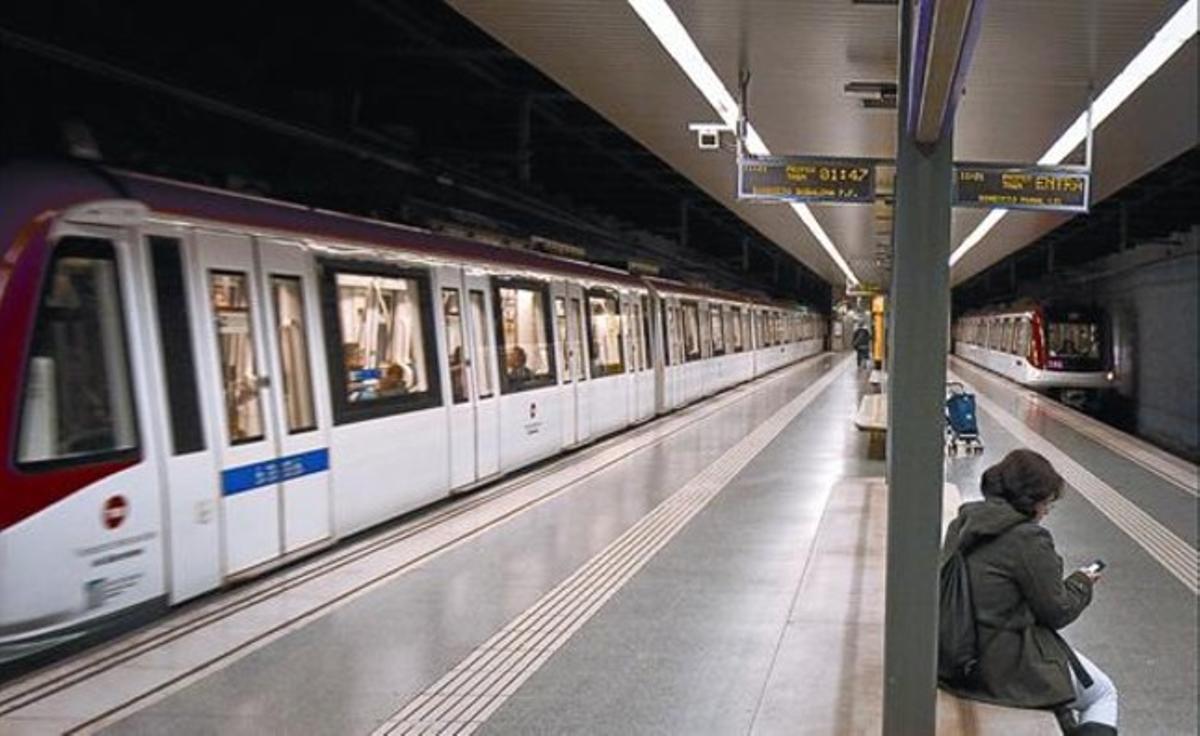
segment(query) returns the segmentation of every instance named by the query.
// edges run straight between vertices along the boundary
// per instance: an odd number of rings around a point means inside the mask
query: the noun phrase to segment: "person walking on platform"
[[[871,340],[871,334],[864,325],[858,323],[852,335],[851,344],[857,353],[858,368],[862,368],[868,365]]]
[[[1015,707],[1054,709],[1065,734],[1116,735],[1118,703],[1117,690],[1108,676],[1061,637],[1057,631],[1072,623],[1089,604],[1100,574],[1095,567],[1082,568],[1063,578],[1063,563],[1049,531],[1040,524],[1063,491],[1064,481],[1045,458],[1030,450],[1017,449],[982,474],[983,501],[963,504],[946,533],[942,553],[943,567],[957,551],[963,553],[974,615],[977,659],[966,682],[941,683],[943,687],[961,696]]]

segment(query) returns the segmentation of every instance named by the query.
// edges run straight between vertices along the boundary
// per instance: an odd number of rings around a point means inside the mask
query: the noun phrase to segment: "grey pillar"
[[[890,735],[934,734],[936,720],[936,644],[941,505],[944,470],[943,411],[949,298],[950,211],[953,136],[948,135],[931,147],[919,147],[906,132],[911,21],[902,2],[900,47],[901,51],[894,244],[890,306],[892,311],[889,344],[887,471],[889,489],[886,586],[883,733]]]

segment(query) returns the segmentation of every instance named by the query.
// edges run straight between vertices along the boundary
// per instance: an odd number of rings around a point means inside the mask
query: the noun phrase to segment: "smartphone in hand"
[[[1106,563],[1103,560],[1097,559],[1091,563],[1081,568],[1082,571],[1093,577],[1097,575],[1106,567]]]

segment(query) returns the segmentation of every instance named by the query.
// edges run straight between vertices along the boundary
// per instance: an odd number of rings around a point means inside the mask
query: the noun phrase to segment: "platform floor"
[[[96,732],[120,734],[569,733],[877,733],[878,647],[864,631],[882,634],[882,595],[876,583],[883,562],[858,540],[878,538],[879,510],[867,489],[880,487],[885,463],[868,458],[868,437],[851,423],[868,377],[843,356],[822,356],[372,534],[267,579],[195,603],[142,631],[0,689],[0,733]],[[1069,567],[1102,556],[1110,567],[1091,607],[1064,635],[1113,676],[1121,692],[1122,731],[1140,734],[1185,734],[1197,731],[1196,495],[1179,476],[1129,459],[1129,447],[1114,449],[1059,414],[1040,413],[1019,391],[952,364],[978,391],[985,454],[948,460],[946,477],[971,498],[982,469],[1018,444],[1061,455],[1076,489],[1058,504],[1047,522]],[[838,568],[839,543],[859,562]]]

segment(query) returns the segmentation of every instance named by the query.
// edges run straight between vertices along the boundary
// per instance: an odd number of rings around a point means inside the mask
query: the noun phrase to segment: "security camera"
[[[689,125],[689,129],[697,134],[697,147],[702,150],[719,150],[721,143],[721,133],[732,130],[729,126],[719,123],[693,123]]]

